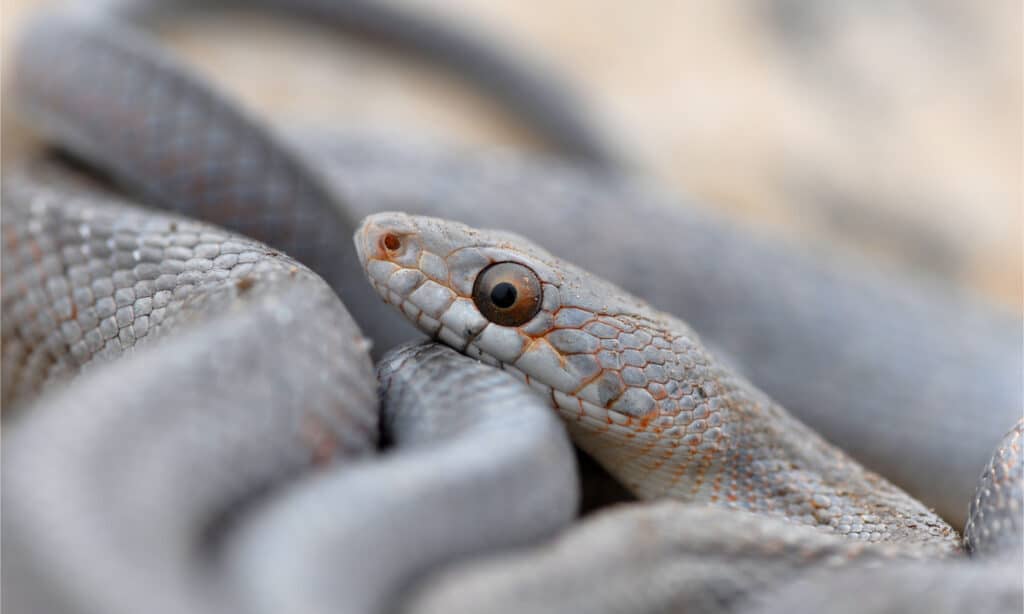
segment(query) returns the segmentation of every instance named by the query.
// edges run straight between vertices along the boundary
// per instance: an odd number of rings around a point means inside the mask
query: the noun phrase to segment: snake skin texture
[[[441,344],[404,345],[386,354],[378,365],[382,402],[382,423],[393,449],[375,462],[352,465],[305,482],[261,511],[253,512],[230,549],[249,612],[388,612],[405,589],[422,576],[466,556],[533,543],[566,526],[574,517],[580,494],[570,445],[564,429],[542,398],[510,376],[457,353]]]
[[[666,312],[682,318],[717,350],[723,350],[749,379],[805,423],[869,468],[895,482],[960,528],[978,476],[1002,434],[1021,417],[1022,325],[1019,315],[1007,314],[925,278],[870,269],[826,251],[820,253],[777,243],[634,178],[597,172],[552,158],[530,158],[507,152],[465,152],[434,144],[390,140],[374,134],[315,135],[296,131],[294,143],[306,146],[308,161],[327,167],[335,191],[361,215],[393,210],[449,218],[478,227],[499,228],[525,236],[561,258],[576,262]]]
[[[638,614],[683,611],[696,614],[745,611],[750,598],[785,584],[816,569],[838,570],[853,565],[888,564],[917,557],[898,546],[856,543],[806,527],[743,512],[664,501],[650,504],[623,506],[600,512],[548,544],[525,551],[496,555],[449,569],[411,595],[402,612],[421,614],[472,610],[486,613],[521,612],[578,612]]]
[[[964,532],[964,541],[969,554],[985,556],[1015,551],[1019,555],[1024,549],[1024,454],[1022,436],[1024,432],[1024,419],[1022,419],[1004,437],[997,447],[992,458],[983,470],[975,496],[970,503],[967,523]]]
[[[140,341],[160,334],[166,320],[190,319],[189,310],[202,304],[192,295],[197,291],[220,287],[242,289],[253,283],[255,274],[287,275],[310,284],[319,281],[296,261],[254,241],[185,218],[164,216],[114,203],[82,191],[72,193],[50,190],[28,177],[9,176],[5,182],[3,228],[4,249],[3,310],[4,406],[16,405],[19,397],[38,393],[46,382],[58,380],[97,359],[113,359]],[[311,294],[333,302],[343,309],[325,288]],[[354,334],[355,325],[349,320],[343,327]]]
[[[377,431],[376,400],[365,342],[337,297],[302,265],[256,242],[195,221],[147,211],[81,191],[70,194],[8,174],[3,183],[3,387],[23,409],[13,421],[5,414],[3,456],[4,605],[15,612],[193,612],[234,611],[211,570],[219,534],[233,524],[237,509],[286,481],[336,460],[366,455],[374,450]],[[48,390],[41,398],[31,399],[45,384]]]
[[[503,553],[453,567],[422,583],[406,602],[403,612],[427,613],[469,610],[488,612],[578,612],[639,614],[683,611],[697,613],[745,613],[888,612],[917,613],[980,611],[995,614],[1014,614],[1024,609],[1024,586],[1020,574],[1024,545],[1018,511],[1024,503],[1020,474],[1022,456],[1011,454],[1019,424],[997,449],[980,483],[972,506],[991,539],[979,548],[969,532],[965,541],[974,560],[927,561],[922,553],[896,544],[863,544],[761,515],[669,501],[622,506],[596,514],[545,545],[516,553]],[[1000,478],[991,479],[991,466],[1004,465]],[[986,494],[998,485],[999,498]]]
[[[568,166],[554,158],[534,160],[434,150],[349,139],[338,143],[324,134],[297,160],[298,144],[285,142],[168,56],[133,25],[108,19],[89,4],[86,16],[48,16],[22,35],[12,66],[12,85],[27,118],[45,135],[159,204],[224,225],[290,253],[322,275],[343,298],[378,353],[415,335],[397,314],[381,313],[355,267],[348,244],[330,239],[346,235],[354,219],[375,211],[397,210],[443,216],[480,226],[501,227],[526,235],[558,255],[581,263],[663,310],[685,318],[705,338],[740,363],[745,374],[807,424],[962,527],[978,471],[1001,433],[1020,416],[1021,320],[951,294],[947,288],[905,277],[883,275],[772,243],[629,179]],[[286,239],[298,220],[312,221],[311,234]],[[388,19],[365,18],[367,32],[387,30]],[[301,4],[314,14],[331,5],[310,0]]]
[[[392,325],[362,293],[345,293],[345,288],[359,288],[362,282],[351,245],[337,238],[350,236],[354,224],[323,187],[316,171],[299,163],[284,144],[257,119],[250,117],[225,97],[203,85],[202,81],[138,30],[102,14],[82,16],[50,14],[33,21],[22,36],[12,77],[27,117],[47,135],[106,172],[148,202],[156,203],[187,216],[200,218],[273,246],[308,266],[345,297],[346,305],[370,337]]]
[[[1016,614],[1024,610],[1024,583],[1021,579],[1022,564],[1018,561],[1007,564],[995,562],[964,561],[892,563],[872,568],[808,574],[774,592],[769,592],[754,605],[743,611],[751,614],[814,614],[822,612],[841,614],[955,614],[970,612],[993,614]]]
[[[71,14],[48,13],[38,17],[21,35],[13,70],[14,89],[25,117],[43,133],[145,199],[186,215],[204,219],[276,247],[305,263],[340,293],[362,329],[385,349],[411,336],[398,317],[376,313],[372,296],[363,290],[350,243],[335,238],[350,235],[356,217],[325,188],[318,167],[301,164],[288,144],[166,52],[146,30],[174,14],[192,10],[231,7],[260,8],[338,26],[421,52],[481,85],[540,134],[551,137],[563,152],[601,168],[615,165],[615,154],[592,122],[584,119],[583,104],[545,71],[514,60],[495,46],[419,15],[405,12],[386,3],[357,1],[333,2],[322,0],[200,3],[183,0],[174,3],[143,1],[79,3]]]
[[[76,186],[64,191],[8,175],[3,186],[4,604],[14,612],[227,612],[248,611],[443,610],[736,611],[786,604],[782,611],[975,609],[1020,612],[1020,511],[1019,429],[995,451],[971,507],[966,545],[977,560],[895,562],[957,551],[956,533],[923,506],[838,452],[735,373],[684,324],[541,252],[533,267],[576,277],[545,299],[560,306],[523,338],[486,327],[467,335],[466,274],[454,279],[421,254],[387,279],[384,293],[428,332],[507,370],[507,374],[432,344],[400,348],[380,368],[387,455],[373,458],[377,421],[366,342],[328,286],[281,250],[324,276],[382,352],[414,330],[376,302],[346,238],[362,214],[389,209],[420,211],[516,230],[693,323],[754,381],[823,431],[957,520],[999,434],[1020,415],[1020,321],[951,295],[942,287],[872,273],[777,246],[608,169],[598,139],[552,137],[563,152],[597,164],[578,168],[553,159],[463,153],[318,134],[287,141],[183,67],[140,29],[193,3],[149,3],[134,15],[82,3],[80,12],[41,18],[22,37],[12,75],[24,112],[45,137],[149,203],[219,223],[273,247],[186,219],[135,209]],[[572,112],[524,70],[506,82],[494,61],[464,51],[482,43],[362,2],[257,3],[339,23],[428,52],[492,90],[535,126]],[[575,437],[644,497],[669,494],[698,504],[644,503],[612,510],[550,542],[475,564],[461,559],[543,540],[570,520],[578,497],[573,463],[548,402],[560,407]],[[506,256],[521,239],[496,234],[501,247],[475,245],[460,256],[470,271],[486,248]],[[464,293],[445,307],[445,282]]]
[[[484,362],[511,372],[546,396],[564,419],[575,442],[641,498],[669,497],[780,516],[865,541],[898,541],[930,545],[945,552],[958,549],[957,535],[945,522],[882,478],[867,471],[813,433],[750,384],[725,369],[701,344],[689,326],[652,308],[615,287],[511,234],[476,230],[452,221],[383,212],[367,218],[355,235],[356,248],[370,281],[385,301],[399,309],[428,335]],[[536,273],[542,288],[540,312],[519,326],[497,325],[480,314],[472,298],[474,283],[485,266],[499,262],[517,262]]]

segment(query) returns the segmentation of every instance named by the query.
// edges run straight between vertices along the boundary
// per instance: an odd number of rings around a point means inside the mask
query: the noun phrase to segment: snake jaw
[[[643,330],[641,325],[651,326],[656,322],[636,317],[627,320],[607,314],[613,308],[641,313],[646,306],[628,301],[617,305],[612,298],[623,293],[556,259],[523,239],[501,233],[475,230],[457,223],[399,213],[383,213],[367,217],[356,234],[357,252],[372,284],[385,301],[396,306],[424,332],[473,357],[519,373],[524,380],[550,395],[556,390],[567,398],[564,402],[552,401],[575,419],[586,416],[600,421],[604,427],[622,422],[647,425],[660,412],[678,413],[678,407],[657,382],[649,381],[642,371],[646,363],[672,361],[671,343]],[[487,320],[474,304],[470,292],[479,273],[496,262],[517,262],[536,272],[541,285],[541,307],[534,317],[520,326],[504,326]],[[657,379],[660,365],[648,370]]]
[[[525,241],[440,220],[391,213],[369,216],[356,234],[357,251],[374,288],[385,301],[398,307],[420,330],[472,357],[512,373],[550,400],[583,447],[595,453],[639,494],[656,496],[667,487],[664,481],[647,479],[644,464],[651,454],[664,455],[683,445],[705,454],[718,445],[715,417],[706,433],[688,433],[674,424],[675,415],[690,417],[678,404],[686,392],[681,386],[669,396],[662,385],[641,374],[644,363],[677,360],[670,338],[651,328],[657,322],[646,318],[610,315],[619,312],[642,314],[646,308],[611,286],[555,258]],[[497,262],[515,262],[535,271],[541,286],[541,307],[533,318],[519,326],[503,326],[484,317],[473,301],[472,287],[480,273]],[[656,364],[649,372],[652,378],[660,377]]]
[[[356,235],[357,251],[372,284],[386,302],[396,305],[420,330],[471,356],[519,374],[523,380],[550,396],[553,403],[575,421],[585,417],[600,423],[600,427],[655,424],[656,415],[679,413],[678,405],[656,380],[664,362],[674,359],[671,342],[641,329],[658,324],[638,316],[626,319],[608,314],[612,310],[642,313],[646,306],[632,301],[614,301],[622,293],[523,240],[503,233],[475,230],[457,223],[399,213],[382,213],[366,218]],[[489,266],[497,262],[516,262],[536,272],[541,288],[541,308],[533,318],[519,326],[505,326],[486,320],[470,297],[475,279]],[[642,369],[649,363],[658,363],[649,370],[651,381]]]

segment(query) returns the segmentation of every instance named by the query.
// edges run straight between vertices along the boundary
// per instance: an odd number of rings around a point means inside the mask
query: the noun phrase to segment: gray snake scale
[[[887,277],[761,239],[612,169],[616,156],[544,77],[471,37],[381,3],[304,0],[290,10],[425,52],[491,90],[576,162],[495,152],[470,157],[438,147],[361,136],[275,132],[194,76],[143,32],[154,13],[128,4],[40,17],[23,35],[12,70],[23,114],[43,136],[101,173],[99,182],[44,160],[5,174],[3,189],[3,604],[13,612],[552,611],[630,612],[963,611],[1021,610],[1022,458],[1020,321],[929,282]],[[540,280],[540,311],[522,326],[488,324],[474,308],[473,280],[498,261],[524,265]],[[602,510],[570,527],[582,493],[567,434],[639,497],[665,499]],[[468,358],[434,341],[394,346],[414,336],[397,311],[380,306],[377,292],[437,340],[470,354]],[[437,216],[520,233],[525,238],[387,210]],[[560,259],[580,263],[624,290]]]

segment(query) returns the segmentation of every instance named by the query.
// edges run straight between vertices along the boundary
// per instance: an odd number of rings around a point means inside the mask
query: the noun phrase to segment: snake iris
[[[551,255],[523,239],[506,233],[477,230],[455,222],[398,213],[383,213],[368,217],[356,234],[356,248],[372,285],[385,301],[397,307],[424,332],[466,354],[510,372],[546,396],[565,421],[574,440],[641,498],[667,497],[784,517],[868,542],[903,541],[950,551],[958,549],[956,533],[940,518],[881,477],[866,470],[804,426],[747,381],[732,373],[703,346],[695,333],[682,321],[656,310],[609,283]]]

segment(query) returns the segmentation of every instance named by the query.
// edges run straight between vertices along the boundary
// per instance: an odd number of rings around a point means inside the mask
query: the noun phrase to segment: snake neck
[[[870,542],[898,540],[939,545],[950,552],[959,548],[955,531],[948,524],[888,481],[869,471],[817,435],[747,381],[730,370],[702,346],[694,333],[683,323],[669,317],[600,316],[599,326],[585,326],[581,331],[599,338],[593,356],[601,367],[600,372],[569,395],[525,377],[528,382],[548,393],[577,443],[640,498],[669,498],[778,516]]]
[[[805,427],[705,349],[689,326],[577,267],[558,260],[521,239],[492,231],[481,231],[443,220],[386,212],[365,219],[357,234],[357,251],[372,282],[386,301],[400,307],[423,331],[481,361],[509,371],[548,396],[567,423],[578,444],[636,494],[644,498],[667,497],[775,515],[868,541],[897,540],[938,543],[955,550],[958,538],[946,523],[883,479],[868,472]],[[499,265],[516,272],[501,284],[513,287],[512,303],[499,304],[492,291],[478,293]],[[500,312],[521,303],[529,310]],[[519,288],[530,301],[519,301]]]

